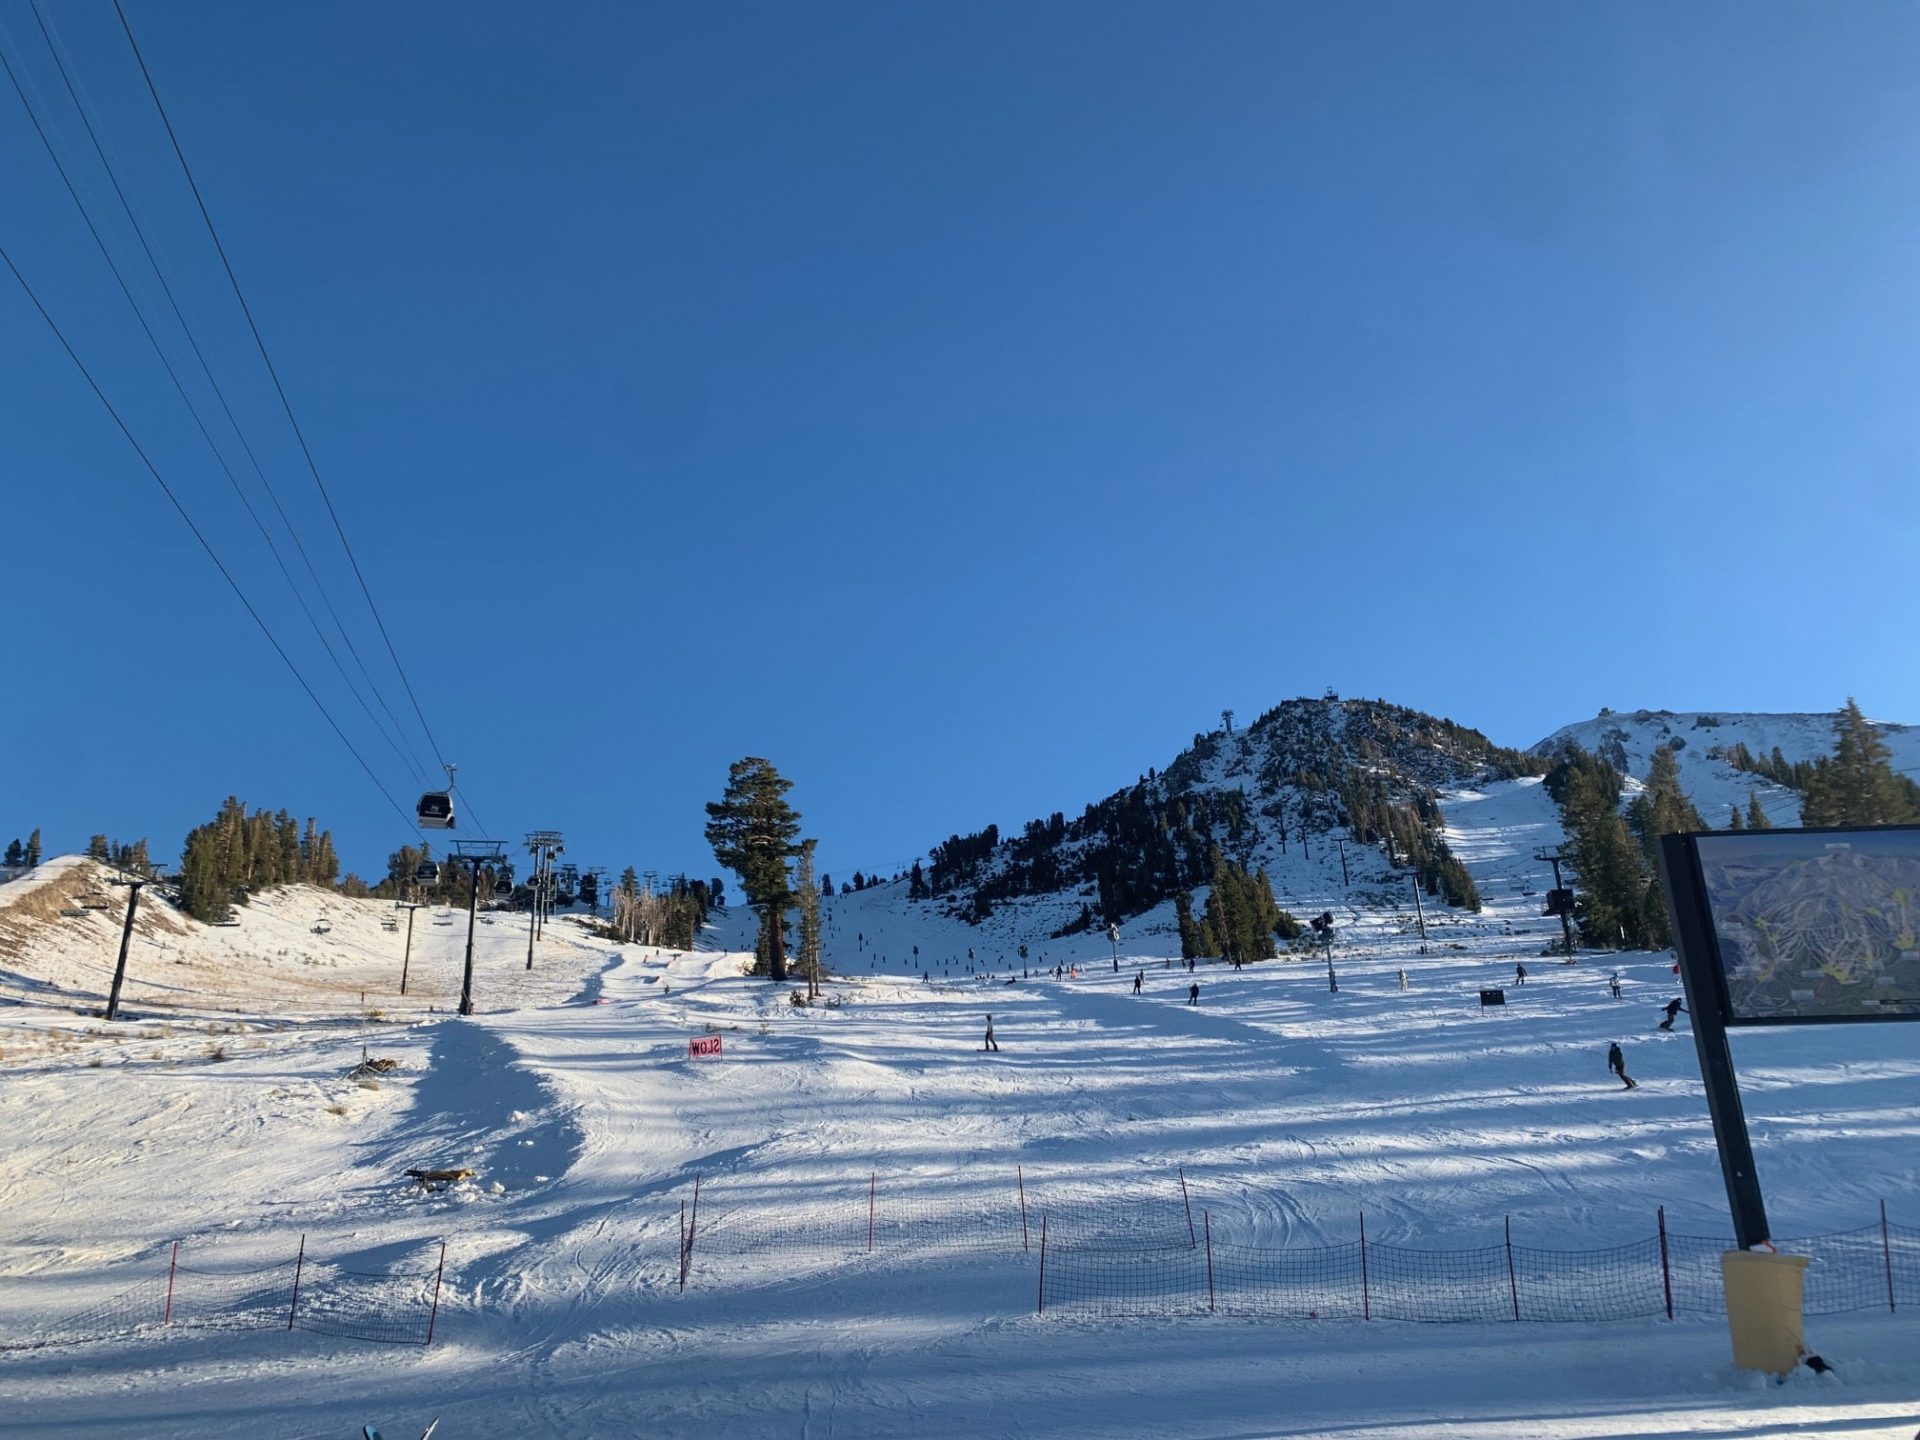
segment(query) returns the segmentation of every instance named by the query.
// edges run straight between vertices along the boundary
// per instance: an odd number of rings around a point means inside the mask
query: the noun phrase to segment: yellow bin
[[[1720,1257],[1734,1361],[1742,1369],[1783,1375],[1795,1368],[1804,1352],[1803,1293],[1807,1257],[1755,1251],[1727,1251]]]

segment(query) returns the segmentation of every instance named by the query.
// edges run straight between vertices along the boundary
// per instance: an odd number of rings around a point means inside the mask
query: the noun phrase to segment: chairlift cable
[[[14,261],[4,244],[0,244],[0,263],[4,263],[143,464],[268,641],[331,728],[389,804],[416,833],[420,833],[411,816],[398,804],[294,663],[140,443]]]
[[[6,46],[0,44],[0,62],[76,208],[140,326],[220,468],[252,522],[259,531],[290,589],[349,689],[404,766],[410,763],[380,725],[351,681],[288,570],[280,551],[227,463],[171,361],[159,341],[79,193],[70,174],[27,95],[24,85],[9,59]]]
[[[427,770],[364,662],[309,554],[297,527],[288,515],[233,410],[177,300],[92,121],[79,88],[38,0],[29,0],[32,12],[74,107],[163,294],[252,469],[293,542],[306,571],[365,682],[408,753],[400,757],[418,780],[425,784]],[[287,569],[274,542],[228,470],[228,477],[258,528],[326,650],[350,688],[354,686]],[[355,697],[364,709],[368,708],[356,688]],[[381,724],[368,709],[368,716],[379,729]]]
[[[300,448],[390,656],[436,759],[444,766],[445,761],[382,619],[293,409],[192,172],[165,107],[119,0],[113,0],[117,15],[173,149]]]

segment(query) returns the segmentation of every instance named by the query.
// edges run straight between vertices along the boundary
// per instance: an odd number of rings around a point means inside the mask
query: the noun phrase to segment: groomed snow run
[[[1031,1221],[1138,1239],[1179,1203],[1179,1176],[1215,1239],[1285,1249],[1348,1244],[1364,1209],[1370,1242],[1448,1251],[1503,1242],[1579,1250],[1645,1239],[1661,1206],[1676,1233],[1720,1237],[1729,1227],[1690,1034],[1654,1029],[1675,984],[1665,955],[1590,956],[1572,967],[1539,956],[1550,935],[1525,858],[1553,824],[1536,782],[1447,797],[1452,839],[1488,896],[1484,916],[1432,915],[1424,954],[1412,913],[1356,917],[1336,945],[1337,994],[1320,959],[1179,971],[1160,916],[1121,938],[1117,972],[1105,936],[1033,942],[1025,978],[974,932],[882,889],[832,902],[828,1003],[799,1008],[728,947],[680,953],[607,943],[563,916],[528,958],[524,915],[476,927],[476,1016],[453,1017],[467,927],[419,912],[407,998],[396,995],[401,941],[382,906],[292,889],[243,908],[239,927],[211,932],[165,915],[138,947],[126,1021],[93,1018],[113,958],[104,923],[51,910],[23,919],[0,888],[0,1296],[0,1341],[18,1342],[183,1257],[217,1269],[307,1257],[366,1272],[429,1264],[444,1239],[448,1263],[433,1345],[373,1345],[302,1330],[159,1328],[88,1343],[0,1352],[0,1434],[62,1440],[348,1439],[366,1422],[407,1437],[440,1415],[437,1437],[1194,1437],[1198,1440],[1824,1436],[1909,1440],[1920,1423],[1920,1329],[1907,1309],[1810,1319],[1809,1340],[1837,1368],[1777,1382],[1733,1370],[1723,1320],[1427,1324],[1300,1317],[1095,1318],[1068,1308],[1036,1315],[1037,1254],[1018,1245],[1018,1185],[1026,1186]],[[1920,1026],[1743,1034],[1735,1044],[1776,1231],[1801,1236],[1893,1220],[1920,1226]],[[907,1216],[974,1216],[998,1241],[982,1248],[858,1244],[857,1223],[871,1202],[879,1229]],[[681,1209],[699,1176],[701,1235],[684,1292],[679,1283]],[[472,1180],[427,1192],[403,1178],[407,1167],[472,1168]],[[1604,1067],[1617,1038],[1641,1089],[1624,1093]],[[720,915],[702,945],[737,947],[746,919]],[[689,1059],[688,1039],[713,1033],[720,1058]],[[1476,992],[1504,983],[1509,1004],[1483,1012]],[[398,1068],[355,1080],[363,1051]],[[981,1051],[988,1012],[1002,1050]]]

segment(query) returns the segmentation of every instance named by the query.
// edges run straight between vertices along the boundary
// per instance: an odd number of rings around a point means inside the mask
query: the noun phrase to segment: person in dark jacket
[[[1637,1088],[1637,1083],[1625,1072],[1624,1057],[1618,1042],[1610,1043],[1608,1054],[1608,1066],[1611,1072],[1616,1074],[1623,1082],[1623,1087],[1628,1090]]]
[[[1681,999],[1676,998],[1669,1001],[1665,1007],[1665,1018],[1659,1023],[1658,1028],[1664,1031],[1671,1031],[1677,1015],[1688,1013],[1685,1009]]]
[[[1524,985],[1527,977],[1527,972],[1524,964],[1516,964],[1516,985]]]
[[[1200,988],[1197,983],[1192,983],[1189,988],[1189,995],[1187,1003],[1191,1006],[1197,1006],[1198,1002]]]
[[[1134,993],[1138,994],[1142,993],[1144,974],[1143,970],[1136,973],[1132,988]]]
[[[1618,971],[1612,973],[1609,980],[1609,987],[1612,998],[1617,1000],[1623,998],[1622,987]]]

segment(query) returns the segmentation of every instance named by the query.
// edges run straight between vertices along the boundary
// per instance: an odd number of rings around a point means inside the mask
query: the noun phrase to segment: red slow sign
[[[722,1038],[716,1035],[691,1038],[688,1043],[688,1051],[690,1058],[722,1055]]]

